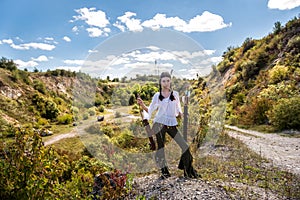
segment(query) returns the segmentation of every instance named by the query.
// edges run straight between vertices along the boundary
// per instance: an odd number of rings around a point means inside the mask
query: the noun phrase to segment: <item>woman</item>
[[[197,178],[198,176],[192,165],[193,158],[190,152],[189,147],[179,132],[177,128],[178,123],[176,117],[181,117],[182,113],[179,96],[178,92],[171,90],[171,75],[167,72],[163,72],[160,77],[159,84],[159,91],[153,96],[151,104],[147,108],[146,106],[141,98],[137,98],[137,102],[148,115],[144,115],[144,118],[148,121],[154,111],[157,110],[157,112],[153,121],[153,125],[152,129],[155,134],[158,148],[155,157],[156,162],[158,166],[161,170],[161,179],[167,178],[171,176],[166,162],[164,149],[166,132],[176,141],[176,142],[180,147],[182,151],[182,155],[179,164],[178,168],[184,170],[184,176],[192,178],[192,177]]]

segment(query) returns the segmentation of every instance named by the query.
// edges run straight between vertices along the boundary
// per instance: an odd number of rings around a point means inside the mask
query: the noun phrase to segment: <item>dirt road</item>
[[[230,136],[240,140],[246,144],[250,149],[260,154],[272,162],[270,163],[286,171],[292,172],[292,173],[300,175],[300,138],[284,137],[277,134],[272,134],[262,133],[255,131],[246,130],[231,126],[226,126],[227,132]]]

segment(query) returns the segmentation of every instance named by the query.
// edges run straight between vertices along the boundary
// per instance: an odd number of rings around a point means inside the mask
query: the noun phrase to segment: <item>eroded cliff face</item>
[[[44,103],[49,102],[53,102],[59,106],[60,102],[68,103],[69,105],[72,100],[73,93],[72,89],[78,80],[74,77],[55,76],[51,76],[41,73],[37,73],[27,72],[19,70],[12,71],[4,69],[0,69],[0,125],[2,126],[13,125],[11,126],[19,125],[36,121],[37,119],[35,115],[37,114],[37,106],[34,102],[34,98],[44,99]],[[67,112],[63,106],[58,108],[63,112]],[[69,108],[70,106],[66,106],[64,107]]]

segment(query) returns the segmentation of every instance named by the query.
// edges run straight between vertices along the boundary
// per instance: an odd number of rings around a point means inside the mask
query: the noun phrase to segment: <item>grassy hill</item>
[[[268,128],[273,131],[288,129],[300,129],[300,18],[294,18],[288,22],[284,27],[278,22],[275,23],[273,32],[261,39],[255,40],[248,37],[240,47],[229,47],[223,55],[223,61],[216,66],[220,73],[226,90],[227,108],[227,123],[237,125],[249,127],[258,126]]]
[[[0,64],[0,131],[5,136],[14,136],[14,128],[19,126],[36,128],[39,129],[44,128],[51,129],[51,125],[63,125],[70,124],[75,120],[86,118],[90,115],[95,115],[98,107],[105,104],[105,100],[111,93],[111,85],[104,83],[99,87],[95,87],[98,81],[85,74],[72,72],[63,70],[59,70],[43,72],[30,72],[17,69],[16,64],[11,60],[2,57]],[[79,105],[74,102],[74,98],[80,90],[87,91],[97,88],[97,94],[94,96],[90,96],[92,100],[89,103],[89,105]]]

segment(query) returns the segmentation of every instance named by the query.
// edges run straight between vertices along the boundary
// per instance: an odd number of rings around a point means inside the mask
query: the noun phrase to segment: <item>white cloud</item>
[[[42,55],[37,58],[30,58],[34,61],[40,62],[44,62],[48,61],[48,59],[45,55]]]
[[[232,23],[226,24],[221,16],[206,11],[201,14],[203,15],[198,15],[193,18],[187,22],[182,19],[178,17],[166,17],[166,14],[162,14],[158,13],[151,19],[145,21],[141,23],[140,19],[131,18],[137,15],[131,12],[126,12],[124,16],[118,17],[119,22],[118,20],[114,25],[122,31],[126,31],[126,27],[130,31],[139,31],[143,30],[143,27],[152,28],[150,29],[156,30],[162,28],[167,28],[171,27],[178,31],[187,32],[187,33],[194,32],[202,32],[213,31],[231,26]]]
[[[268,3],[268,8],[272,9],[287,10],[295,8],[299,6],[300,6],[300,0],[269,0]]]
[[[89,34],[90,38],[91,37],[108,36],[108,34],[111,30],[107,27],[110,23],[106,16],[106,13],[100,10],[96,10],[96,8],[80,8],[82,9],[75,10],[79,15],[73,17],[75,20],[71,20],[71,22],[77,21],[77,20],[81,20],[85,22],[89,27],[87,28],[86,29]],[[77,34],[78,34],[79,28],[75,25],[71,30]]]
[[[166,14],[158,13],[151,19],[146,20],[142,22],[141,19],[136,18],[137,14],[133,12],[127,11],[124,15],[117,17],[117,19],[112,25],[117,28],[123,32],[127,31],[138,32],[142,31],[145,27],[155,30],[162,28],[172,28],[175,30],[188,33],[195,32],[204,32],[213,31],[228,27],[232,25],[231,23],[225,23],[223,18],[219,15],[204,11],[201,15],[197,15],[191,19],[186,21],[177,16],[171,17],[167,17]],[[89,27],[85,28],[88,32],[90,37],[94,37],[107,36],[112,30],[108,27],[110,23],[106,16],[106,13],[100,10],[96,10],[96,8],[82,8],[75,10],[78,14],[77,16],[73,16],[74,20],[70,20],[73,22],[80,20],[85,22]],[[78,26],[73,26],[72,31],[78,34],[79,28]]]
[[[59,43],[55,41],[54,38],[50,37],[45,37],[47,38],[38,38],[38,40],[43,40],[44,43],[51,44],[57,44]]]
[[[145,27],[152,28],[150,29],[156,30],[162,27],[177,27],[186,26],[186,22],[178,17],[166,17],[166,14],[161,14],[157,13],[152,19],[144,21],[142,24]]]
[[[68,36],[64,36],[63,39],[63,40],[67,42],[71,42],[71,40]]]
[[[191,19],[186,25],[187,26],[177,26],[173,28],[176,30],[186,32],[188,33],[193,32],[204,32],[213,31],[231,26],[231,23],[227,24],[226,24],[221,16],[206,11],[201,14],[203,15],[198,15]]]
[[[28,43],[18,44],[14,44],[13,40],[9,39],[4,39],[0,41],[4,44],[7,44],[11,47],[18,50],[22,50],[37,49],[50,51],[54,49],[55,47],[55,46],[51,44],[41,43],[34,43],[36,42]]]
[[[9,39],[4,39],[2,40],[3,44],[9,44],[9,45],[13,44],[13,40]]]
[[[79,28],[76,26],[75,26],[72,28],[72,32],[75,32],[77,35],[79,31]]]
[[[82,65],[84,62],[84,60],[65,60],[63,61],[65,64],[78,65]]]
[[[26,43],[17,45],[15,44],[11,44],[10,46],[15,49],[22,50],[28,50],[32,48],[33,49],[37,49],[50,51],[54,49],[55,47],[54,45],[42,43],[36,43],[32,42],[34,43]]]
[[[156,51],[160,50],[160,48],[155,46],[148,46],[147,48],[151,50]]]
[[[223,59],[223,57],[219,56],[217,57],[211,57],[210,60],[215,64],[216,64],[222,61]]]
[[[46,37],[45,40],[52,41],[54,41],[54,38],[50,37]]]
[[[111,64],[112,65],[118,65],[130,63],[130,59],[127,57],[121,57],[119,58],[118,58],[112,61]]]
[[[91,27],[93,28],[88,28],[86,29],[89,34],[90,37],[95,37],[104,36],[108,36],[108,33],[107,33],[100,29],[95,27]]]
[[[114,26],[121,30],[121,32],[125,32],[126,28],[125,26],[121,24],[122,23],[118,21],[112,25],[114,25]]]
[[[55,68],[58,69],[62,69],[67,71],[71,71],[74,72],[72,71],[79,72],[80,71],[82,67],[80,66],[59,66]]]
[[[125,26],[129,31],[138,32],[144,30],[141,24],[141,20],[139,19],[131,18],[136,16],[136,13],[130,12],[126,12],[125,15],[121,16],[116,19],[120,20],[113,24],[115,26],[121,30],[123,33],[125,30]]]
[[[104,12],[100,10],[97,11],[96,8],[83,8],[75,10],[79,15],[77,16],[74,16],[72,17],[76,19],[74,20],[81,20],[85,21],[88,25],[93,26],[99,27],[102,28],[106,27],[109,23],[108,18],[107,20],[106,16],[105,12]]]
[[[97,53],[99,51],[97,50],[88,50],[88,53]]]
[[[15,60],[14,62],[19,66],[17,67],[23,68],[30,67],[34,67],[38,65],[38,63],[34,61],[27,61],[27,62],[20,60]]]
[[[141,68],[149,65],[149,63],[145,62],[147,63],[143,62],[137,62],[133,63],[128,63],[124,65],[124,68],[127,69],[140,69]]]

